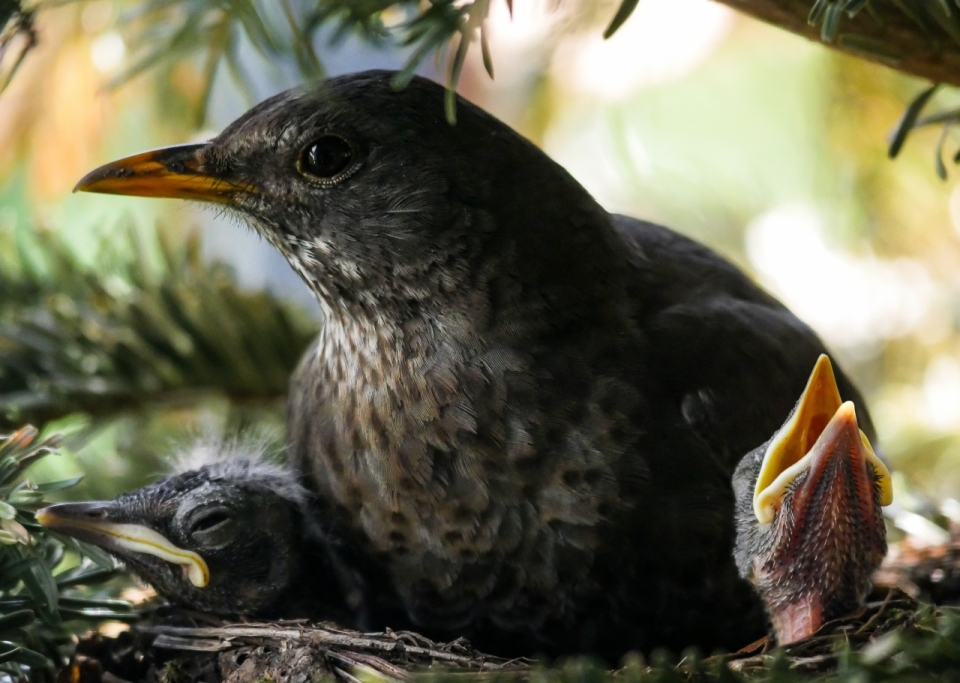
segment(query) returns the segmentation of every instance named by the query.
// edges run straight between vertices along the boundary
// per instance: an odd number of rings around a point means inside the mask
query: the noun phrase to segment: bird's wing
[[[738,269],[707,248],[662,227],[618,216],[615,220],[619,232],[630,247],[636,269],[636,299],[642,302],[635,315],[651,341],[651,368],[658,380],[661,404],[656,407],[666,415],[678,415],[708,442],[731,473],[743,455],[767,440],[785,420],[820,354],[827,350],[816,334],[778,301],[758,287]],[[837,379],[842,398],[855,401],[864,431],[872,440],[875,434],[861,394],[838,368]]]

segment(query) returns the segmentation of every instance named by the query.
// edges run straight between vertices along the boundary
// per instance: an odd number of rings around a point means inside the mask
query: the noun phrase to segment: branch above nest
[[[717,0],[720,2],[763,21],[853,55],[877,62],[901,71],[938,82],[960,85],[960,7],[951,2],[932,0],[870,0],[866,2],[852,2],[847,0]],[[826,5],[830,20],[820,17],[811,23],[811,8]],[[853,18],[847,15],[852,6],[858,10]]]

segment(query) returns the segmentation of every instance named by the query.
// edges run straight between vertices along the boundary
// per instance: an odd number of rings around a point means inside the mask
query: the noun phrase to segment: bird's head
[[[511,129],[463,99],[458,102],[458,121],[454,127],[443,118],[443,87],[418,77],[400,91],[391,86],[392,72],[372,71],[331,79],[314,88],[289,90],[254,107],[208,143],[171,147],[124,158],[90,172],[75,188],[82,191],[209,201],[237,214],[280,250],[327,307],[425,306],[442,300],[467,284],[476,285],[476,271],[491,259],[509,256],[535,272],[545,240],[561,238],[559,234],[540,234],[528,244],[516,239],[498,255],[488,236],[501,223],[493,214],[509,214],[510,222],[535,233],[538,222],[550,224],[554,204],[558,213],[573,213],[562,205],[574,196],[590,197],[558,166]]]
[[[812,635],[825,621],[847,614],[861,604],[868,591],[871,575],[886,554],[886,539],[881,507],[892,503],[892,486],[889,472],[858,425],[853,402],[842,403],[829,359],[824,354],[818,361],[796,408],[771,440],[743,458],[733,477],[737,508],[736,560],[742,575],[754,583],[766,605],[781,645]]]
[[[201,610],[227,614],[256,614],[271,610],[306,568],[304,529],[301,508],[306,496],[293,475],[274,465],[250,459],[230,458],[174,475],[110,501],[55,504],[37,511],[37,521],[50,529],[99,546],[125,562],[167,599]]]

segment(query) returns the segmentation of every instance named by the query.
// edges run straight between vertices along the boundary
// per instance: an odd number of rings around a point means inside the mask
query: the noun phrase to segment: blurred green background
[[[916,132],[895,162],[886,158],[887,135],[924,82],[823,48],[706,0],[643,0],[632,18],[607,42],[601,36],[615,3],[516,1],[511,18],[505,2],[492,2],[487,25],[496,78],[486,76],[478,49],[470,50],[459,92],[529,136],[578,178],[608,209],[658,221],[706,243],[745,269],[816,329],[868,396],[884,451],[896,470],[902,501],[960,499],[960,172],[940,181],[931,160],[940,130]],[[0,99],[0,405],[7,426],[32,418],[69,435],[63,456],[46,459],[31,475],[36,482],[86,473],[85,483],[65,493],[72,498],[103,497],[144,484],[164,471],[166,457],[209,431],[253,430],[281,443],[283,381],[320,320],[308,294],[282,258],[246,229],[198,206],[162,201],[70,193],[75,181],[98,164],[148,148],[210,137],[255,102],[318,74],[403,66],[410,48],[320,30],[312,41],[316,55],[263,53],[244,35],[230,34],[216,3],[91,0],[44,10],[36,18],[40,41]],[[191,22],[204,39],[223,47],[224,53],[192,52],[156,60],[145,49],[152,30]],[[211,313],[237,307],[239,348],[225,348],[223,325]],[[441,81],[444,74],[428,60],[420,71]],[[955,92],[938,93],[940,107],[958,103]],[[303,8],[292,0],[279,5],[295,14]],[[154,5],[141,19],[130,13]]]

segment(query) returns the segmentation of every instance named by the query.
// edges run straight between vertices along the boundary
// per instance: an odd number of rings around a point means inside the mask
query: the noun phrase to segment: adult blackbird
[[[37,511],[36,518],[41,525],[103,548],[125,562],[165,598],[200,610],[223,614],[245,614],[284,618],[314,617],[356,620],[364,608],[355,583],[321,533],[308,507],[309,494],[298,482],[300,474],[264,460],[258,444],[240,441],[220,444],[197,444],[179,464],[180,471],[150,485],[107,501],[56,504]]]
[[[788,644],[811,635],[826,621],[843,616],[861,605],[870,588],[870,578],[886,555],[886,530],[880,508],[893,502],[890,472],[874,452],[867,436],[859,430],[854,403],[842,403],[829,358],[825,355],[820,358],[794,411],[771,439],[744,457],[732,477],[737,504],[736,560],[741,574],[755,584],[765,603],[780,644]]]
[[[734,531],[730,475],[742,455],[766,440],[785,419],[823,345],[810,329],[730,264],[706,248],[663,227],[606,212],[563,168],[502,123],[460,98],[455,127],[443,120],[443,87],[419,78],[397,92],[390,72],[373,71],[331,79],[318,88],[290,90],[254,107],[210,142],[143,153],[101,167],[80,180],[77,190],[212,201],[240,217],[282,252],[316,295],[325,313],[325,326],[293,378],[288,407],[288,437],[294,463],[309,474],[327,524],[382,593],[376,600],[396,599],[414,625],[434,635],[469,635],[478,646],[494,652],[595,652],[614,658],[630,648],[741,646],[764,631],[762,608],[731,560]],[[842,391],[859,402],[855,389],[841,376]]]

